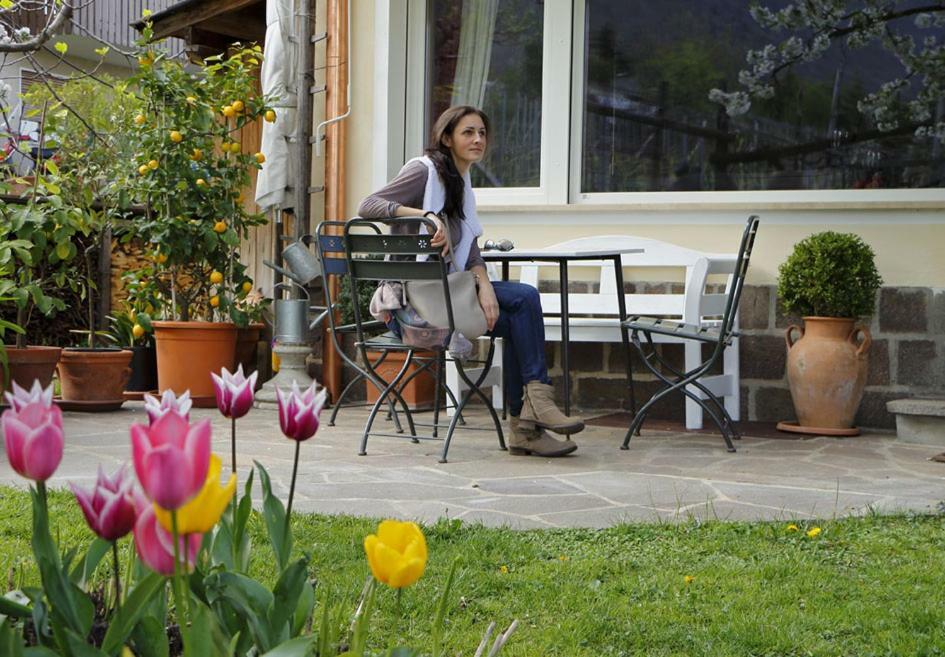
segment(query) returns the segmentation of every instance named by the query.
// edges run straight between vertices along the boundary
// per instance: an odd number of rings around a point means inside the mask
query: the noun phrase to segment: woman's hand
[[[450,247],[448,243],[446,232],[444,227],[443,220],[435,217],[429,217],[435,224],[437,228],[431,240],[431,245],[437,248],[442,247],[441,255],[444,257],[448,254]]]
[[[486,318],[488,330],[492,330],[496,325],[499,315],[499,305],[493,288],[490,281],[480,277],[478,292],[478,300]]]

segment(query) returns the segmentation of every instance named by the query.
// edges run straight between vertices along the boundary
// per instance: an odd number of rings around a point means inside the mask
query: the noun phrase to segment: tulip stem
[[[231,418],[231,445],[232,467],[232,473],[236,474],[237,469],[236,452],[236,418],[235,416]]]
[[[116,613],[120,613],[121,607],[121,594],[120,571],[120,564],[117,546],[117,540],[112,540],[112,546],[113,566],[115,582],[115,609]]]
[[[41,502],[43,510],[48,516],[48,508],[47,491],[45,481],[37,481],[37,489]]]
[[[292,509],[299,457],[301,441],[295,441],[295,451],[288,503],[287,507],[285,524],[283,536],[283,546],[285,546],[288,539],[289,534],[290,518]]]
[[[182,569],[179,546],[179,536],[177,514],[177,509],[171,511],[172,534],[174,563],[173,586],[174,593],[177,610],[178,622],[182,637],[184,636],[187,624],[184,596],[181,577]]]

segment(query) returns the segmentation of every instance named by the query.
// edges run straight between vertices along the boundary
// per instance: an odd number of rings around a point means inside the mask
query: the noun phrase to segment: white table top
[[[637,247],[615,247],[599,249],[573,249],[567,250],[548,248],[529,249],[515,248],[509,251],[484,250],[480,253],[484,259],[493,261],[510,260],[540,260],[544,258],[591,259],[612,257],[618,255],[644,253],[645,249]]]

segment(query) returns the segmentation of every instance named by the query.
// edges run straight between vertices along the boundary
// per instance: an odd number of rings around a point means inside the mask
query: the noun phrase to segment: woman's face
[[[455,162],[459,165],[463,165],[467,167],[473,163],[479,161],[484,157],[487,143],[486,128],[480,116],[474,112],[462,117],[457,123],[452,133],[444,137],[444,143],[451,151]]]

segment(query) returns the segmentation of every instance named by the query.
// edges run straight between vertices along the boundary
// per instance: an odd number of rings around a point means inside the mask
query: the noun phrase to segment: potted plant
[[[242,190],[250,184],[250,171],[262,167],[263,154],[244,153],[236,137],[244,125],[272,115],[265,99],[256,93],[256,73],[262,56],[258,46],[233,50],[230,55],[207,58],[198,72],[191,72],[179,62],[148,46],[153,33],[149,24],[143,31],[139,72],[133,79],[144,105],[135,119],[138,151],[131,161],[136,175],[134,191],[147,213],[134,223],[135,235],[153,251],[161,270],[156,278],[164,303],[157,311],[153,322],[157,351],[159,390],[191,391],[195,405],[214,407],[215,399],[210,373],[233,368],[238,327],[248,325],[249,317],[240,304],[252,287],[237,253],[240,240],[247,238],[251,227],[265,223],[264,215],[247,213],[242,203]]]
[[[827,231],[810,236],[795,245],[793,252],[779,268],[778,293],[785,313],[803,316],[803,326],[792,325],[786,330],[788,380],[798,422],[778,424],[780,429],[825,435],[856,435],[858,431],[853,423],[865,386],[868,369],[868,355],[871,339],[868,329],[856,321],[874,312],[876,293],[883,281],[875,266],[873,249],[856,235]]]
[[[422,358],[433,357],[434,353],[421,350],[415,353],[415,358],[403,380],[412,376],[402,389],[401,394],[411,411],[433,408],[435,390],[435,374],[432,367],[421,373],[413,375],[424,364],[416,360],[417,355]],[[375,371],[388,383],[401,371],[406,357],[406,351],[389,351]],[[342,325],[354,323],[354,311],[349,284],[343,283],[340,287],[336,303]],[[361,285],[359,291],[359,309],[362,318],[371,318],[370,303],[374,290],[369,286]],[[367,380],[365,382],[366,398],[369,403],[375,402],[380,392],[374,384]],[[370,352],[376,360],[382,356],[382,352]]]
[[[245,296],[236,300],[235,304],[238,309],[246,314],[247,322],[246,326],[240,326],[237,330],[237,337],[235,362],[237,366],[242,366],[244,373],[249,374],[257,369],[257,358],[259,344],[269,316],[271,301],[259,292],[252,289],[252,280],[246,280],[243,284],[243,291]]]
[[[137,313],[130,305],[108,316],[111,325],[109,333],[111,339],[123,349],[131,352],[130,367],[130,375],[124,387],[124,396],[134,398],[144,393],[157,390],[157,375],[156,352],[153,339],[153,328],[149,315],[144,312]]]

